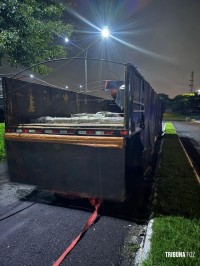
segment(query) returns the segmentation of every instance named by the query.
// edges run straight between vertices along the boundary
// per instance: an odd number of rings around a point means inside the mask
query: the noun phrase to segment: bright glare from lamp
[[[102,37],[105,38],[109,37],[110,33],[108,27],[104,27],[102,30]]]
[[[64,37],[66,38],[64,39],[67,44],[69,42],[69,38],[68,37]]]
[[[34,78],[34,75],[32,74],[30,74],[30,78]]]

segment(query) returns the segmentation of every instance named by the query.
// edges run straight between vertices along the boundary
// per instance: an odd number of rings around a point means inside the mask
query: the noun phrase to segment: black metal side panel
[[[62,117],[67,117],[77,113],[95,113],[101,111],[121,112],[121,110],[116,104],[113,100],[108,100],[93,96],[74,92],[65,90],[60,88],[51,87],[8,78],[3,78],[4,96],[5,100],[6,116],[6,126],[10,126],[15,125],[22,123],[30,123],[32,119],[38,118],[43,116]]]
[[[162,130],[162,105],[161,100],[154,90],[152,88],[149,83],[148,84],[145,80],[144,85],[144,101],[145,105],[144,120],[145,128],[144,126],[143,137],[143,143],[145,152],[144,153],[144,163],[148,166],[151,157],[154,149],[155,142]]]
[[[7,158],[10,177],[12,182],[24,183],[39,186],[40,188],[75,195],[79,197],[97,197],[113,201],[124,201],[126,196],[125,171],[125,153],[124,148],[94,147],[58,143],[28,142],[22,142],[6,140]]]

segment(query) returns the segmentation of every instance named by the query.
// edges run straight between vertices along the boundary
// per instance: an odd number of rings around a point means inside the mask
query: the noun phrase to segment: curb
[[[200,177],[197,172],[194,165],[193,164],[184,146],[181,140],[180,139],[179,135],[177,133],[179,141],[181,146],[182,146],[183,151],[184,151],[189,163],[191,166],[193,170],[196,177],[198,183],[200,184]]]
[[[154,220],[152,219],[151,219],[148,224],[145,237],[137,253],[136,253],[134,265],[137,266],[142,266],[143,262],[147,259],[150,252],[151,244],[151,238],[153,230],[152,229],[153,224]]]

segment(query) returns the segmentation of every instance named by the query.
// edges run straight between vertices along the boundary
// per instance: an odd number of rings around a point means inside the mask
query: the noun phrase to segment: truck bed
[[[50,128],[48,127],[55,128],[91,128],[122,128],[124,127],[123,123],[107,123],[103,124],[97,123],[79,123],[81,124],[73,123],[53,123],[55,124],[49,123],[32,123],[28,124],[20,124],[19,123],[18,128]]]
[[[22,123],[18,125],[18,128],[105,128],[122,128],[124,125],[124,117],[120,116],[122,114],[107,112],[104,113],[98,114],[84,114],[86,113],[72,115],[72,117],[49,117],[51,116],[41,117],[36,119],[32,119],[31,123]]]

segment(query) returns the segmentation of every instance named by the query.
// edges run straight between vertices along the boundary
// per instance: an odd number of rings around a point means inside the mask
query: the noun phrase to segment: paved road
[[[29,266],[27,265],[42,266],[51,265],[61,254],[71,242],[81,231],[92,210],[89,206],[86,201],[81,203],[77,201],[67,201],[64,203],[56,200],[53,194],[47,192],[35,190],[35,187],[12,184],[8,182],[8,174],[5,162],[0,164],[0,263],[1,266]],[[87,266],[94,266],[100,265],[104,266],[117,265],[131,265],[132,261],[124,247],[129,239],[134,235],[140,236],[143,226],[130,220],[131,217],[123,219],[115,214],[121,211],[118,205],[111,205],[107,213],[102,210],[100,218],[86,233],[77,245],[66,258],[61,265],[78,266],[76,265]],[[79,205],[76,209],[74,205]]]
[[[92,210],[87,202],[73,201],[62,201],[56,200],[53,194],[42,191],[38,191],[35,187],[13,184],[8,183],[8,174],[5,162],[0,164],[0,266],[33,266],[42,266],[51,265],[81,231]],[[127,246],[127,242],[135,235],[139,239],[144,226],[133,222],[133,216],[125,217],[124,207],[113,204],[109,205],[104,205],[101,211],[101,215],[97,222],[89,229],[77,245],[66,258],[61,265],[78,266],[89,266],[132,265],[133,260],[128,253]],[[189,139],[194,146],[195,150],[199,152],[200,142],[200,125],[190,123],[174,122],[173,123],[180,137]],[[131,206],[129,214],[133,212],[135,207]]]
[[[184,122],[173,122],[173,124],[179,136],[182,137],[190,138],[192,142],[196,149],[199,153],[200,155],[200,123]]]
[[[200,125],[199,123],[187,122],[173,122],[173,124],[181,140],[181,141],[185,148],[197,172],[200,177],[200,163],[199,165],[200,159]]]

